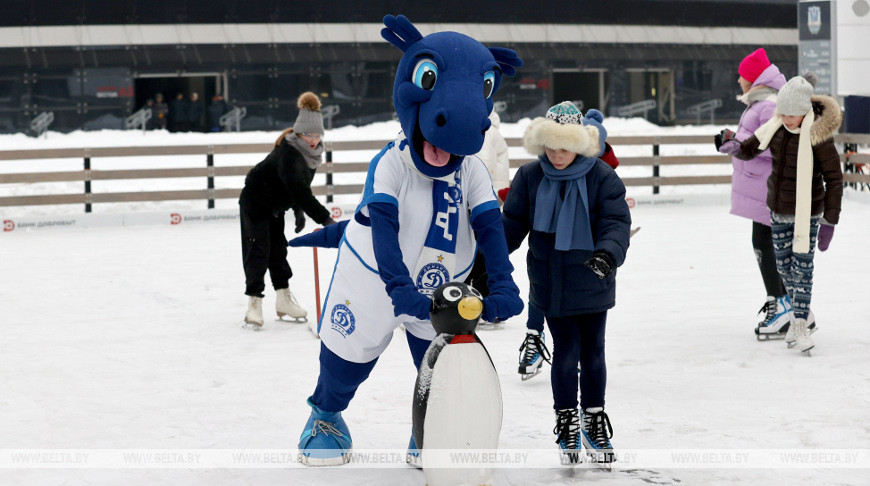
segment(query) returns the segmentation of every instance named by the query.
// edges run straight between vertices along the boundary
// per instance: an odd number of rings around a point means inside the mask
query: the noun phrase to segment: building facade
[[[735,101],[738,62],[751,51],[761,46],[788,77],[797,74],[796,0],[726,1],[513,1],[469,1],[414,2],[398,13],[391,2],[371,1],[364,4],[343,0],[305,3],[258,0],[213,2],[176,0],[124,1],[87,0],[58,2],[12,0],[0,3],[0,132],[27,131],[32,118],[47,110],[55,113],[51,130],[122,128],[123,120],[161,92],[167,101],[196,92],[203,104],[203,125],[208,126],[208,107],[215,95],[222,95],[230,106],[246,107],[247,115],[240,124],[243,130],[286,128],[295,119],[297,94],[310,89],[320,95],[333,116],[326,121],[334,127],[385,120],[392,116],[391,87],[400,52],[380,38],[381,18],[388,13],[407,15],[423,33],[455,29],[486,43],[516,49],[526,63],[515,78],[508,78],[496,98],[505,121],[538,115],[555,102],[570,100],[615,116],[632,105],[642,110],[635,113],[661,124],[709,122],[709,112],[698,112],[697,105],[719,99],[716,121],[735,120],[744,107]]]

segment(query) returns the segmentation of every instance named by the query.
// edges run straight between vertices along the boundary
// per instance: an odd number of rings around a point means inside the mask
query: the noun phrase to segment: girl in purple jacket
[[[770,212],[766,205],[767,191],[767,181],[771,173],[772,161],[770,150],[765,150],[754,158],[744,161],[732,156],[733,171],[732,182],[731,213],[752,220],[752,244],[767,295],[767,300],[759,312],[765,315],[754,330],[758,339],[783,338],[788,328],[791,302],[777,270],[771,232]],[[764,49],[760,48],[743,59],[738,68],[738,82],[743,93],[736,98],[747,106],[740,119],[735,140],[742,141],[748,138],[775,114],[777,93],[787,81],[776,65],[771,64]],[[727,154],[727,145],[723,147],[721,136],[716,136],[716,149]],[[811,326],[815,326],[814,318],[810,315]]]

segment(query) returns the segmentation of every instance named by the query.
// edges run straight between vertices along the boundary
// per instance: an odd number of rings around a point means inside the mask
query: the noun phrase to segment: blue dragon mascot
[[[365,381],[399,325],[404,325],[415,367],[419,367],[426,349],[436,334],[429,320],[432,293],[441,284],[467,276],[479,247],[485,257],[490,294],[484,301],[483,318],[491,321],[516,316],[524,307],[513,279],[499,208],[485,164],[473,155],[481,149],[493,104],[492,96],[498,89],[503,75],[513,76],[523,62],[513,50],[486,46],[464,34],[441,31],[424,37],[406,17],[387,15],[381,33],[386,40],[403,51],[394,82],[393,101],[402,129],[395,141],[388,143],[370,162],[361,202],[349,223],[333,225],[321,231],[292,240],[290,246],[338,246],[338,256],[318,327],[321,339],[320,372],[316,387],[307,404],[313,409],[299,441],[300,461],[309,465],[339,465],[348,462],[352,448],[351,433],[341,414],[348,406],[360,384]],[[412,433],[409,454],[417,455]]]

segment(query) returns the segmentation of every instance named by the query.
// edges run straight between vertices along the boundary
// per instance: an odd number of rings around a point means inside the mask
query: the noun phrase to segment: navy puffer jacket
[[[534,161],[520,168],[513,180],[503,208],[502,220],[504,225],[509,251],[514,252],[529,234],[529,246],[527,265],[530,283],[530,304],[544,310],[547,316],[558,317],[600,312],[615,306],[615,271],[602,280],[583,264],[593,255],[593,251],[585,250],[560,251],[555,249],[555,235],[532,230],[537,192],[544,175],[540,161]],[[625,186],[612,168],[599,159],[595,166],[586,176],[589,204],[589,215],[595,249],[606,251],[617,267],[624,262],[629,242],[631,219],[629,209],[625,199]]]

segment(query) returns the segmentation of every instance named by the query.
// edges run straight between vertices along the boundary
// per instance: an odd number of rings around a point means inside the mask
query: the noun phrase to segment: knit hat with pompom
[[[293,127],[295,133],[299,134],[304,133],[324,134],[323,119],[321,111],[321,101],[315,94],[309,91],[301,94],[297,101],[297,105],[300,110]]]

